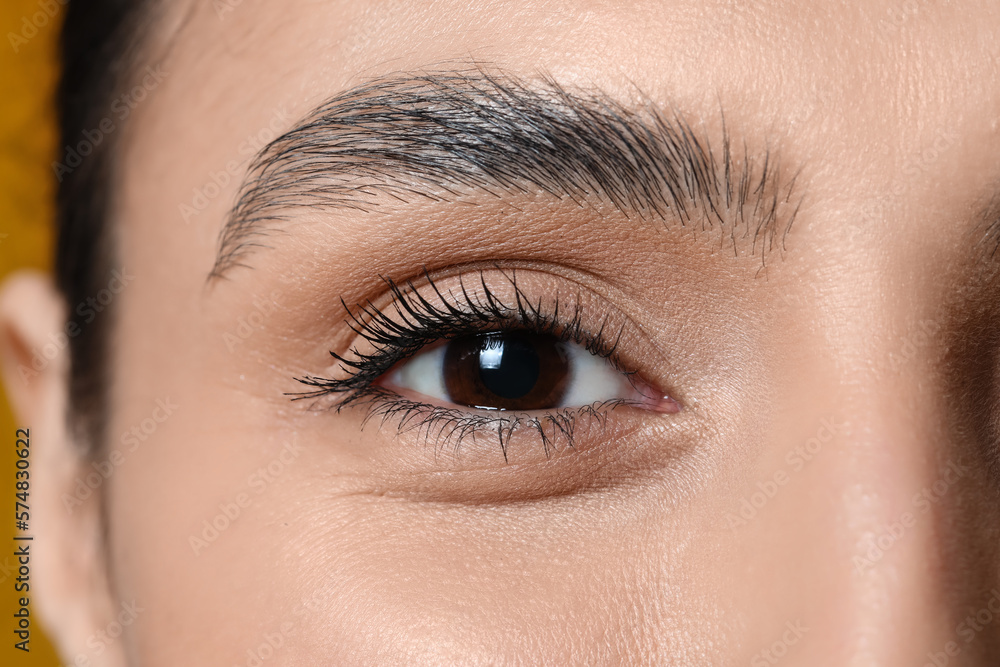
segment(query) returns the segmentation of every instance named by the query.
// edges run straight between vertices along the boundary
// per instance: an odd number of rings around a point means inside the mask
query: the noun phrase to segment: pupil
[[[559,405],[566,393],[571,375],[570,362],[562,343],[551,336],[516,332],[495,332],[459,337],[449,341],[444,354],[443,378],[449,402],[484,409],[513,410],[537,410],[553,408]]]
[[[491,392],[504,399],[516,399],[527,395],[535,386],[539,378],[540,370],[540,360],[535,346],[520,336],[505,336],[493,335],[485,338],[479,353],[479,374],[484,387]]]

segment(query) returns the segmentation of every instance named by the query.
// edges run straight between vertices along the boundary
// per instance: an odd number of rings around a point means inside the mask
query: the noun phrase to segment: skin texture
[[[6,379],[22,422],[32,427],[39,605],[69,664],[217,665],[406,664],[990,665],[1000,657],[1000,528],[997,465],[997,265],[987,233],[999,177],[1000,9],[992,2],[655,2],[331,2],[246,0],[220,16],[210,3],[167,2],[148,59],[167,73],[130,117],[124,132],[116,209],[120,265],[131,278],[114,300],[112,411],[105,452],[121,449],[123,459],[92,496],[68,509],[65,499],[94,468],[64,425],[68,360],[61,354],[27,382],[16,373],[70,312],[42,278],[23,276],[5,286],[0,303]],[[380,212],[302,209],[223,279],[208,281],[224,222],[247,166],[243,142],[267,128],[271,139],[339,91],[392,72],[468,68],[471,61],[529,81],[545,74],[564,86],[676,110],[717,147],[723,111],[734,144],[778,156],[802,199],[793,227],[767,255],[691,225],[628,217],[604,201],[587,206],[535,192],[492,198],[470,191],[455,201],[388,202]],[[682,406],[676,414],[621,410],[548,457],[529,434],[512,441],[508,464],[488,437],[453,448],[377,420],[362,427],[364,410],[330,411],[283,395],[303,389],[293,378],[330,371],[329,350],[347,350],[355,339],[340,303],[390,302],[379,275],[418,280],[426,266],[445,286],[484,267],[517,268],[531,295],[578,294],[597,322],[606,313],[622,322],[621,356]],[[234,179],[186,222],[180,210],[232,159],[243,163]],[[102,639],[125,603],[139,609],[118,639]],[[225,529],[206,540],[206,526],[233,508]],[[133,450],[125,440],[136,426],[143,437]]]

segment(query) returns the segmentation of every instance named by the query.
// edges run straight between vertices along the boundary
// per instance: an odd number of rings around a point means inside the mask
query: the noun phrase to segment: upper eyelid
[[[450,303],[426,270],[424,274],[432,292],[442,301],[441,305],[433,303],[423,295],[412,281],[405,282],[402,287],[389,278],[383,278],[394,299],[387,305],[379,309],[369,300],[353,311],[341,300],[348,313],[347,323],[357,336],[367,340],[375,349],[371,352],[361,352],[355,345],[345,354],[329,351],[333,358],[352,374],[346,379],[333,379],[311,376],[295,379],[308,386],[317,387],[316,391],[291,393],[294,401],[329,393],[344,393],[370,385],[393,366],[423,349],[429,343],[479,331],[498,330],[497,323],[507,321],[514,327],[527,328],[539,333],[551,333],[582,345],[591,353],[608,359],[616,369],[627,375],[635,372],[622,364],[617,352],[624,325],[619,328],[612,340],[606,334],[607,317],[594,333],[583,327],[582,310],[577,303],[570,320],[560,320],[558,301],[553,306],[553,314],[547,315],[541,300],[533,304],[518,287],[516,269],[508,273],[499,271],[509,281],[516,297],[513,305],[505,303],[489,287],[481,270],[478,282],[484,291],[483,300],[477,301],[460,280],[460,295],[469,309],[465,310]],[[393,319],[387,310],[391,310],[404,319],[405,325]]]
[[[453,334],[460,335],[478,330],[499,330],[506,321],[522,327],[527,324],[538,327],[538,333],[553,333],[578,342],[589,341],[589,346],[606,339],[607,317],[603,320],[598,330],[591,332],[583,324],[582,310],[578,302],[573,307],[573,316],[565,319],[566,301],[564,297],[561,308],[558,294],[554,299],[551,309],[547,312],[541,299],[534,303],[517,283],[517,269],[512,269],[508,274],[504,269],[496,268],[513,290],[514,301],[504,300],[487,284],[484,271],[480,270],[478,283],[482,290],[482,297],[478,299],[470,293],[463,279],[459,276],[459,290],[461,305],[455,306],[456,291],[448,290],[447,298],[433,278],[425,271],[426,282],[440,303],[433,303],[423,295],[411,280],[401,286],[388,278],[383,278],[394,298],[389,306],[409,324],[429,323],[454,325]],[[358,313],[349,311],[349,325],[355,333],[366,338],[371,342],[380,342],[384,332],[380,331],[380,326],[392,330],[399,325],[384,312],[389,308],[378,309],[369,301],[357,309],[368,317],[361,318]],[[608,347],[587,347],[590,352],[610,358],[617,348],[621,333],[621,327]],[[452,336],[439,330],[434,332],[434,340],[445,339]],[[415,327],[406,333],[419,333]]]

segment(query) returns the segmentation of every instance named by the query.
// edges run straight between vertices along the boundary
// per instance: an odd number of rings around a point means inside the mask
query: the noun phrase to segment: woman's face
[[[45,557],[43,605],[70,664],[217,665],[389,664],[984,665],[1000,654],[1000,503],[998,490],[1000,222],[1000,7],[986,0],[955,6],[931,0],[838,3],[766,2],[346,2],[224,0],[166,3],[132,93],[107,112],[120,130],[121,177],[115,202],[119,273],[87,309],[113,311],[110,426],[97,460],[68,464],[75,450],[58,416],[66,391],[21,392],[47,478],[44,539],[78,558]]]

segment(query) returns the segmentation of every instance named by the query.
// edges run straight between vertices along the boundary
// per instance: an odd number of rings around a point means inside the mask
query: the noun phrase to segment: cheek
[[[532,654],[563,664],[582,652],[612,661],[648,655],[650,650],[680,656],[679,637],[703,636],[712,616],[699,600],[712,599],[717,581],[696,575],[709,569],[692,556],[693,536],[712,532],[683,521],[653,492],[616,491],[590,498],[577,496],[506,505],[431,503],[374,494],[356,476],[340,472],[330,453],[337,439],[296,436],[288,429],[249,418],[246,404],[195,391],[170,396],[174,411],[146,435],[141,410],[115,420],[114,430],[128,434],[139,423],[136,448],[121,447],[124,458],[107,482],[116,591],[144,609],[133,630],[144,664],[182,664],[195,652],[207,664],[246,664],[249,655],[273,654],[274,664],[310,664],[314,662],[435,662],[477,664]]]

